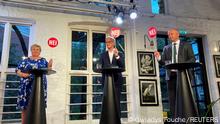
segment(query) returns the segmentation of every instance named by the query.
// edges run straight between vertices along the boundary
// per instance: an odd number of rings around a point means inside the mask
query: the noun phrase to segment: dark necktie
[[[178,62],[176,60],[176,53],[177,55],[176,49],[176,45],[178,44],[174,43],[173,46],[173,63],[174,63]]]

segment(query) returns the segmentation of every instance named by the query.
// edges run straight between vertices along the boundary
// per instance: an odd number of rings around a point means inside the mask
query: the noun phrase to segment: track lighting
[[[131,10],[130,15],[130,17],[132,20],[137,18],[137,14],[136,10],[132,9],[134,10]]]

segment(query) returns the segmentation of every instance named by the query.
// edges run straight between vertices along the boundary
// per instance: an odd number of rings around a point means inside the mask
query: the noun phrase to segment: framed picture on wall
[[[139,79],[139,84],[140,100],[140,105],[143,106],[157,106],[159,105],[158,100],[157,84],[157,80],[153,79]]]
[[[138,70],[139,76],[156,76],[156,71],[155,62],[154,53],[152,52],[141,51],[137,51],[138,68]]]
[[[220,75],[220,55],[213,55],[215,67],[216,75],[216,77],[218,77],[219,79]]]

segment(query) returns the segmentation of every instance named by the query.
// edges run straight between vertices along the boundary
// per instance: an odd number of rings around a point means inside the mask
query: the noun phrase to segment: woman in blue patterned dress
[[[22,110],[22,124],[23,124],[26,116],[26,109],[28,105],[30,97],[32,91],[32,87],[34,80],[34,75],[28,72],[32,69],[43,68],[47,68],[51,69],[52,67],[52,61],[51,59],[48,63],[47,60],[45,59],[46,58],[40,57],[41,48],[39,45],[35,44],[31,46],[31,54],[33,55],[21,61],[18,65],[16,69],[16,72],[19,77],[20,77],[19,94],[17,101],[17,108]],[[46,103],[47,93],[47,81],[45,73],[43,76],[43,81],[44,93],[45,101]]]

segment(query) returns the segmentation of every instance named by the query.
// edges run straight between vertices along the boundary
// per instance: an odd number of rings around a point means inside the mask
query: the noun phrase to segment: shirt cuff
[[[121,56],[117,56],[116,59],[118,60],[120,57]]]

